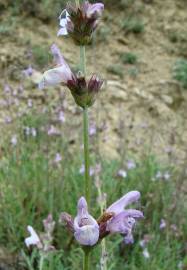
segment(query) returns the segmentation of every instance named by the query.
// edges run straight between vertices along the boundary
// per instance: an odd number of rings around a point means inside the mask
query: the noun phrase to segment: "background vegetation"
[[[130,190],[139,190],[142,195],[141,202],[135,206],[144,212],[145,219],[138,224],[134,231],[135,243],[129,246],[123,244],[122,236],[114,235],[106,239],[108,270],[124,269],[131,270],[174,270],[187,268],[186,246],[185,242],[187,238],[186,177],[186,98],[187,77],[186,30],[180,27],[187,21],[182,12],[185,11],[184,1],[150,1],[116,0],[106,0],[106,13],[91,48],[95,52],[92,56],[88,48],[88,66],[96,66],[109,82],[108,86],[91,113],[91,128],[94,122],[95,131],[90,135],[92,156],[91,161],[93,169],[100,163],[101,171],[92,175],[93,184],[92,215],[97,218],[100,214],[96,176],[100,179],[102,192],[107,194],[107,206]],[[0,1],[1,24],[0,29],[1,38],[0,59],[1,81],[0,118],[2,131],[0,153],[0,268],[14,270],[38,270],[38,254],[36,250],[27,250],[23,241],[28,235],[26,228],[28,224],[33,226],[40,234],[43,230],[42,221],[51,212],[56,222],[54,244],[56,248],[45,266],[47,270],[76,270],[81,268],[81,249],[58,221],[62,210],[75,216],[77,200],[83,194],[83,176],[80,171],[83,162],[82,155],[82,143],[80,110],[72,104],[71,99],[64,89],[39,93],[36,86],[39,74],[53,63],[48,48],[55,39],[58,26],[58,17],[66,2],[62,0],[35,0]],[[71,53],[68,41],[66,46],[64,40],[59,38],[63,51],[67,51],[68,59],[75,70],[78,69],[76,56]],[[100,264],[101,249],[97,246],[92,259],[94,269],[101,269]],[[111,152],[105,155],[103,144],[109,148],[116,147],[117,157]],[[32,65],[34,76],[23,76],[23,72]],[[172,25],[173,17],[179,19],[178,28]],[[65,115],[65,122],[58,117],[61,110]],[[136,165],[132,169],[128,168],[129,159]],[[121,176],[120,169],[127,173],[126,177]],[[97,55],[96,45],[101,54]],[[139,150],[138,145],[142,145],[143,150]],[[161,143],[165,150],[161,152]],[[156,151],[151,150],[155,144]],[[162,158],[165,152],[167,159]],[[135,137],[141,133],[142,137]],[[72,122],[76,127],[71,127]],[[60,159],[56,159],[57,154]]]

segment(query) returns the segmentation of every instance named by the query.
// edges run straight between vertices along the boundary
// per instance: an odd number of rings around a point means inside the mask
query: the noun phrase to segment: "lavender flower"
[[[162,230],[165,229],[166,225],[166,221],[163,219],[161,219],[159,227],[161,231]]]
[[[132,169],[136,168],[136,164],[133,160],[129,160],[127,163],[127,167],[129,170]]]
[[[48,130],[47,132],[49,136],[56,135],[60,135],[60,132],[55,126],[51,125]]]
[[[61,157],[60,153],[56,153],[54,161],[55,163],[59,163],[62,159],[62,155]]]
[[[61,83],[65,85],[67,85],[67,83],[68,81],[73,79],[74,75],[69,66],[64,59],[60,52],[59,48],[54,44],[51,47],[51,51],[53,55],[54,59],[55,64],[56,62],[56,67],[45,72],[44,71],[43,77],[40,83],[39,84],[39,88],[42,89],[51,86],[55,86]]]
[[[12,118],[10,116],[6,116],[4,120],[4,122],[8,124],[12,122]]]
[[[140,197],[140,193],[137,191],[131,191],[110,206],[106,211],[108,213],[114,213],[113,217],[107,222],[107,225],[106,230],[110,232],[111,233],[119,233],[125,235],[124,239],[126,243],[133,243],[133,239],[132,230],[135,224],[137,219],[142,218],[143,218],[143,214],[141,211],[133,209],[124,209],[126,206],[134,202],[138,201]]]
[[[93,136],[97,133],[97,129],[95,124],[91,124],[93,125],[90,125],[89,130],[89,136]]]
[[[82,245],[92,246],[96,244],[99,238],[99,227],[96,220],[88,213],[87,204],[87,203],[84,197],[81,197],[78,202],[77,209],[77,215],[74,220],[74,235],[77,241]]]
[[[102,13],[104,9],[104,5],[103,3],[99,3],[91,4],[87,1],[84,1],[81,5],[71,4],[67,4],[67,6],[65,10],[63,10],[59,18],[60,20],[60,25],[61,27],[57,34],[58,36],[63,35],[67,35],[69,34],[73,39],[77,45],[86,45],[90,43],[92,39],[92,35],[98,25],[99,19],[102,15]]]
[[[92,76],[88,82],[86,80],[84,76],[83,76],[80,71],[78,74],[74,74],[71,70],[69,66],[64,59],[60,52],[59,48],[54,44],[53,44],[51,48],[51,51],[53,55],[54,59],[55,62],[57,66],[56,67],[45,72],[44,73],[41,81],[39,84],[39,88],[42,89],[51,86],[55,86],[59,84],[61,84],[67,86],[70,90],[73,96],[76,103],[80,106],[84,108],[86,106],[90,106],[94,103],[96,95],[100,89],[103,83],[103,80],[100,80],[98,76],[94,75]]]
[[[32,76],[33,72],[33,69],[31,65],[28,67],[28,68],[23,70],[22,72],[25,77],[29,77]]]

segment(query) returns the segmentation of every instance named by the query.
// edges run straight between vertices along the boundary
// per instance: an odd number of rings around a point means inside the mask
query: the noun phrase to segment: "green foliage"
[[[20,14],[28,16],[33,16],[41,19],[47,21],[58,17],[61,11],[65,6],[67,1],[63,0],[56,0],[52,1],[48,0],[41,0],[37,1],[33,0],[26,1],[28,0],[9,0],[7,4],[7,8],[10,8],[13,14],[16,15],[20,15]]]
[[[49,48],[44,46],[36,45],[35,46],[34,45],[32,49],[34,64],[35,62],[37,66],[41,68],[45,67],[50,61],[51,59],[52,58],[50,53],[49,52]]]
[[[114,64],[116,65],[111,65],[107,67],[107,71],[112,74],[119,76],[121,78],[122,78],[124,74],[123,71],[123,66],[122,66],[118,64]]]
[[[133,18],[129,18],[125,20],[122,25],[122,29],[124,29],[126,33],[130,33],[139,34],[143,32],[144,30],[144,23],[139,19]]]
[[[173,75],[174,79],[178,80],[184,88],[187,88],[187,60],[185,59],[180,59],[175,63],[173,71]]]
[[[76,242],[71,242],[70,236],[58,222],[60,212],[66,211],[75,216],[77,199],[83,194],[84,186],[83,177],[79,172],[82,162],[81,156],[72,150],[65,137],[57,136],[53,139],[46,134],[46,128],[48,124],[48,116],[33,114],[24,117],[15,131],[18,135],[18,146],[9,145],[10,138],[6,138],[2,149],[3,153],[0,165],[0,188],[1,192],[0,215],[0,245],[7,247],[10,251],[18,251],[24,248],[23,255],[26,269],[37,269],[38,252],[34,251],[31,257],[22,242],[27,235],[26,228],[29,223],[38,231],[42,231],[42,220],[51,212],[57,222],[55,233],[55,246],[60,251],[52,253],[45,263],[45,270],[70,270],[81,269],[82,261],[82,251]],[[185,208],[181,207],[184,198],[182,194],[178,197],[177,185],[174,179],[179,177],[172,168],[162,165],[152,156],[146,156],[137,162],[136,168],[127,171],[127,178],[121,179],[115,175],[121,167],[121,162],[114,160],[101,160],[102,170],[100,176],[103,192],[107,192],[107,205],[109,205],[125,193],[131,190],[138,190],[142,193],[141,204],[136,207],[144,211],[145,219],[139,223],[135,233],[135,243],[131,246],[124,246],[121,235],[115,235],[107,237],[108,269],[124,269],[124,262],[127,269],[151,270],[176,270],[178,264],[183,258],[182,242],[186,239],[185,218]],[[139,242],[145,235],[149,235],[150,241],[147,246],[151,257],[149,261],[143,257]],[[169,170],[172,175],[172,180],[156,180],[155,176],[158,171],[164,172]],[[94,269],[99,269],[100,248],[99,246],[94,250],[92,258]],[[37,129],[37,137],[26,137],[23,129],[26,125]],[[53,160],[56,152],[62,152],[62,161],[55,165]],[[158,230],[161,218],[166,218],[167,226],[163,231]],[[92,207],[92,214],[97,218],[99,214],[99,205],[95,203]],[[93,184],[93,202],[97,200],[97,191]],[[177,234],[171,229],[170,224],[176,224],[178,232]],[[94,163],[95,157],[92,155],[92,166]],[[32,268],[27,265],[31,264]]]
[[[15,28],[17,20],[15,17],[10,17],[12,18],[5,18],[5,19],[1,21],[0,28],[0,34],[4,36],[5,39],[5,36],[11,36],[12,34],[15,30]]]
[[[138,75],[139,71],[137,67],[133,67],[128,69],[128,74],[131,76],[129,77],[136,78]]]
[[[109,27],[105,26],[102,27],[101,25],[96,33],[96,37],[97,41],[101,42],[105,42],[107,41],[110,34],[111,33],[111,29]]]
[[[136,54],[129,52],[127,53],[125,53],[121,54],[120,58],[124,64],[135,64],[137,62],[137,58]]]

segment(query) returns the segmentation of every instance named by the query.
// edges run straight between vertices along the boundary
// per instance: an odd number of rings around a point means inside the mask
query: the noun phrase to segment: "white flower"
[[[30,99],[29,98],[27,104],[30,109],[33,105],[33,101]]]
[[[37,133],[36,129],[35,128],[31,128],[31,133],[33,137],[36,137]]]
[[[65,112],[61,111],[60,110],[58,118],[61,123],[64,123],[65,122],[65,118],[64,113]]]
[[[15,146],[17,145],[17,135],[13,135],[11,139],[11,144]]]
[[[127,176],[127,172],[124,170],[120,169],[118,172],[118,176],[123,177],[121,178],[126,178]]]
[[[169,180],[171,176],[169,172],[166,172],[163,177],[164,177],[165,180]]]
[[[159,170],[156,174],[155,178],[158,179],[162,178],[162,174]]]
[[[27,229],[30,234],[30,237],[28,237],[25,239],[25,243],[28,248],[33,245],[38,247],[39,248],[43,247],[42,246],[42,244],[39,237],[35,231],[32,227],[33,226],[28,226]]]
[[[68,35],[67,26],[68,21],[70,21],[70,16],[66,9],[64,9],[60,15],[59,17],[60,21],[60,25],[61,27],[57,34],[57,36],[64,35]]]
[[[143,253],[143,255],[145,259],[149,259],[150,258],[150,254],[147,248],[145,248],[142,253]]]
[[[56,66],[55,68],[45,71],[39,84],[39,89],[43,89],[47,87],[54,86],[55,86],[62,83],[66,85],[69,79],[70,80],[71,80],[73,75],[71,70],[69,66],[64,59],[60,52],[59,48],[54,44],[51,47],[51,51],[53,55]]]

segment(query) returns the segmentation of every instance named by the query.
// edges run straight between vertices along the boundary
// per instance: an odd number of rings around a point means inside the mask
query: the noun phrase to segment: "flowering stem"
[[[80,46],[80,61],[81,71],[82,71],[85,76],[86,74],[86,61],[85,50],[85,46]]]
[[[85,250],[84,253],[84,257],[83,270],[89,270],[90,268],[90,250]]]
[[[83,110],[83,127],[84,147],[84,156],[85,176],[85,195],[88,206],[89,208],[90,206],[91,190],[90,171],[89,151],[89,127],[88,112],[88,108],[86,105]],[[85,46],[80,46],[80,65],[82,73],[86,76],[86,63]],[[90,268],[90,251],[88,250],[84,250],[84,257],[83,270],[89,270]]]
[[[45,256],[41,255],[39,263],[39,270],[43,270],[44,258],[44,257]]]
[[[88,125],[88,109],[86,106],[83,110],[83,115],[84,131],[84,153],[85,171],[85,196],[88,204],[88,208],[90,205],[91,189],[90,172],[89,173],[90,169],[89,152],[89,142]]]
[[[76,5],[78,8],[79,4],[79,0],[75,0]]]

